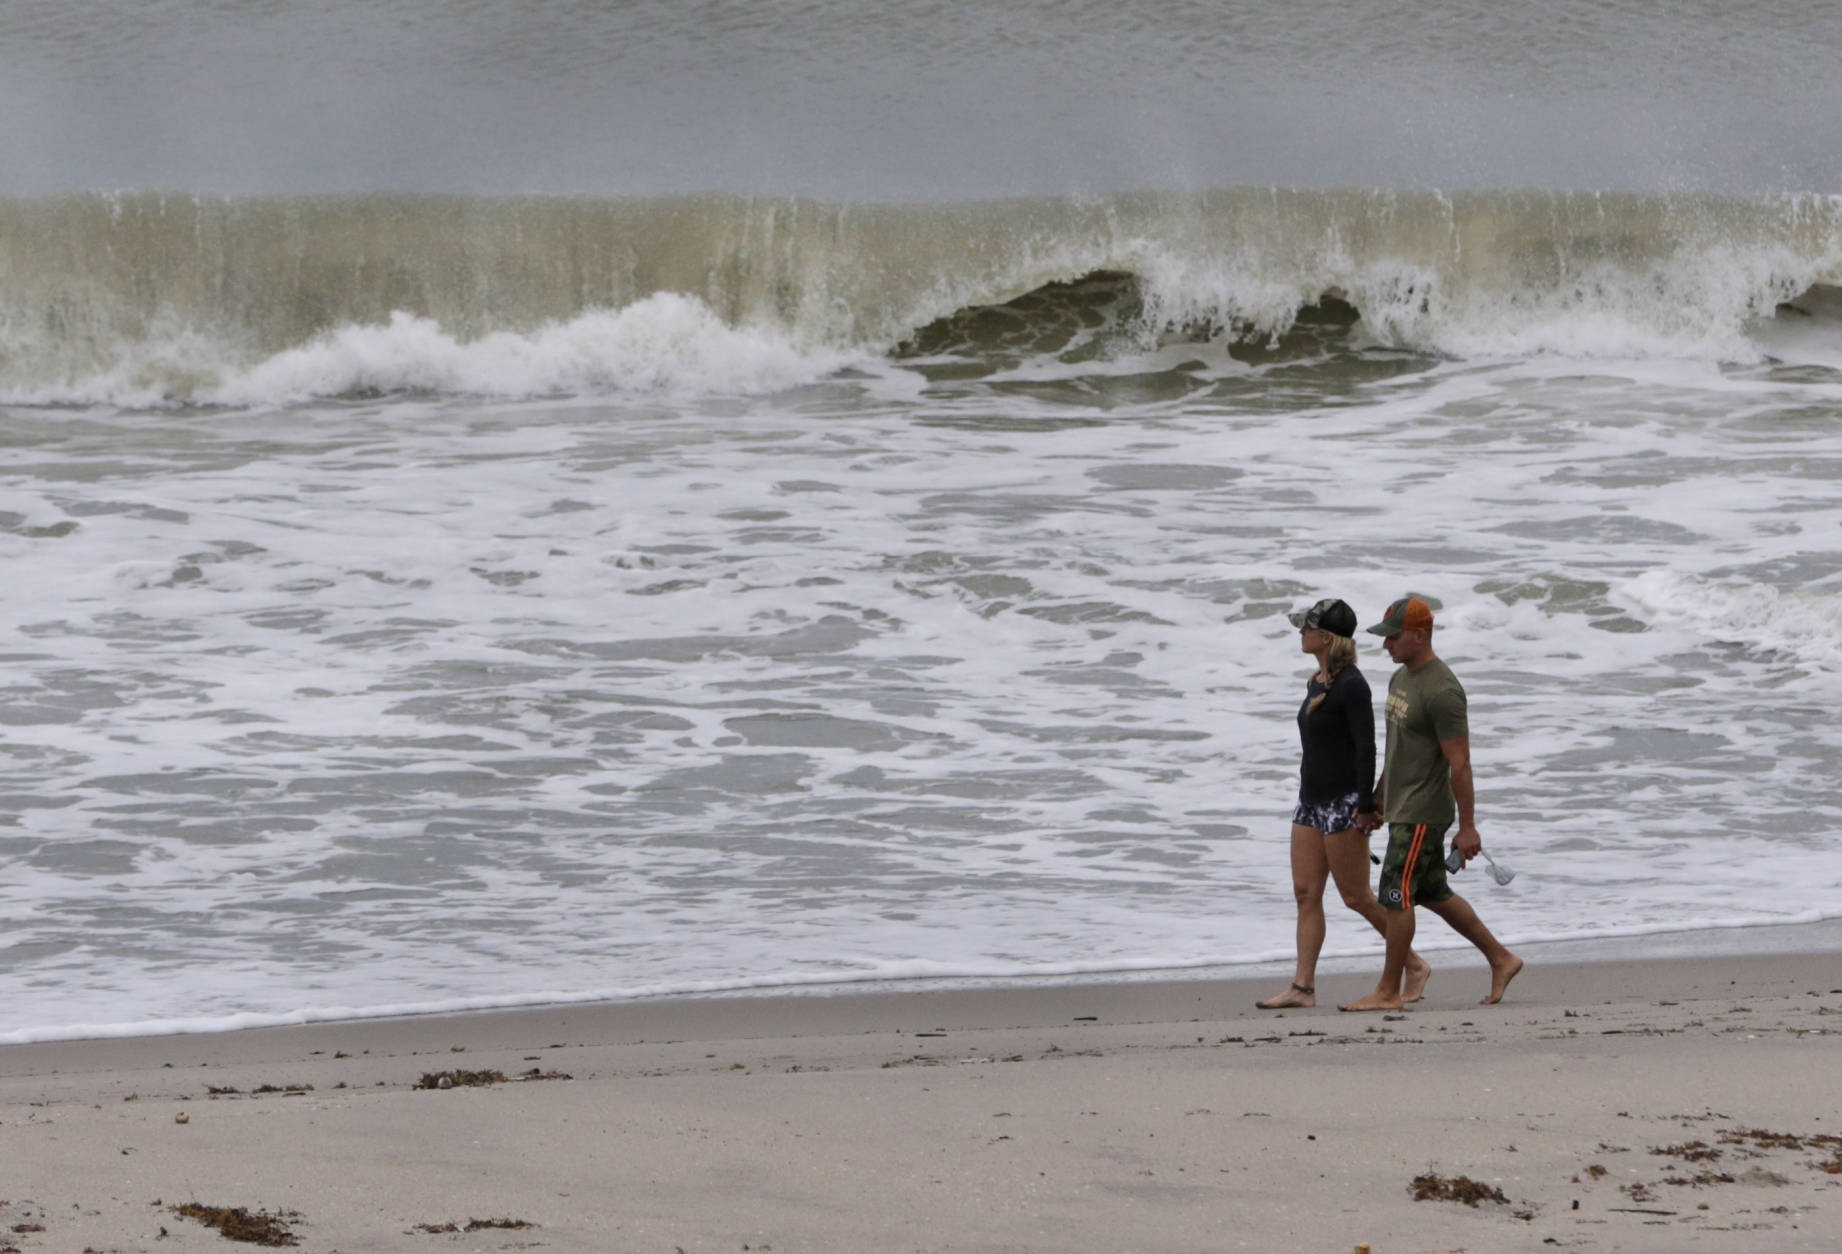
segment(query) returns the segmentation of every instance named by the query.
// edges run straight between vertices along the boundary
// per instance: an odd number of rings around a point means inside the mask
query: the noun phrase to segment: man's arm
[[[1474,802],[1474,786],[1467,734],[1441,740],[1440,745],[1449,766],[1451,788],[1458,812],[1458,829],[1453,841],[1453,847],[1460,852],[1467,862],[1481,850],[1481,839],[1475,827]]]

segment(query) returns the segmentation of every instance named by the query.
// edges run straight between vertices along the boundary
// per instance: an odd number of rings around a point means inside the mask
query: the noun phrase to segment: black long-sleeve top
[[[1314,803],[1334,801],[1355,792],[1358,810],[1372,810],[1376,755],[1371,690],[1361,671],[1352,666],[1339,673],[1331,683],[1325,700],[1314,710],[1310,709],[1311,700],[1326,689],[1315,675],[1309,681],[1305,700],[1301,705],[1298,718],[1303,754],[1301,769],[1301,800]]]

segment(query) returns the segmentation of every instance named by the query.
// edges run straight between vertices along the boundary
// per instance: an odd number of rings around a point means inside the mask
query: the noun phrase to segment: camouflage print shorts
[[[1396,909],[1447,900],[1454,895],[1447,881],[1444,860],[1444,826],[1436,828],[1423,824],[1390,823],[1388,844],[1382,867],[1378,897],[1384,907]]]

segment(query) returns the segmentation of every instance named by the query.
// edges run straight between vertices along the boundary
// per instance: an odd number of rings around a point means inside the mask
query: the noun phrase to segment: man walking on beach
[[[1433,613],[1424,600],[1410,594],[1394,602],[1370,632],[1384,637],[1384,647],[1398,668],[1391,679],[1385,710],[1386,744],[1382,781],[1375,794],[1375,810],[1365,816],[1369,829],[1387,820],[1389,835],[1378,897],[1387,914],[1385,967],[1375,992],[1339,1008],[1347,1011],[1402,1010],[1402,977],[1416,929],[1414,906],[1424,905],[1483,952],[1492,972],[1491,989],[1483,1004],[1497,1004],[1524,963],[1495,938],[1467,902],[1452,891],[1447,882],[1443,839],[1456,814],[1458,828],[1452,846],[1467,862],[1482,850],[1476,827],[1465,692],[1454,674],[1432,649]]]

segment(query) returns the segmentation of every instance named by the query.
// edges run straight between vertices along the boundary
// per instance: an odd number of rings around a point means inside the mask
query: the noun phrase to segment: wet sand
[[[1260,1013],[1251,1004],[1285,981],[1207,980],[681,1000],[0,1048],[0,1250],[172,1251],[238,1248],[179,1207],[242,1208],[285,1226],[304,1250],[813,1251],[1355,1251],[1733,1251],[1834,1251],[1842,1216],[1842,960],[1831,954],[1530,964],[1501,1006],[1478,1007],[1488,976],[1473,955],[1443,954],[1423,1005],[1403,1015],[1343,1015],[1333,1007],[1370,987],[1363,973],[1322,977],[1318,1009]]]

